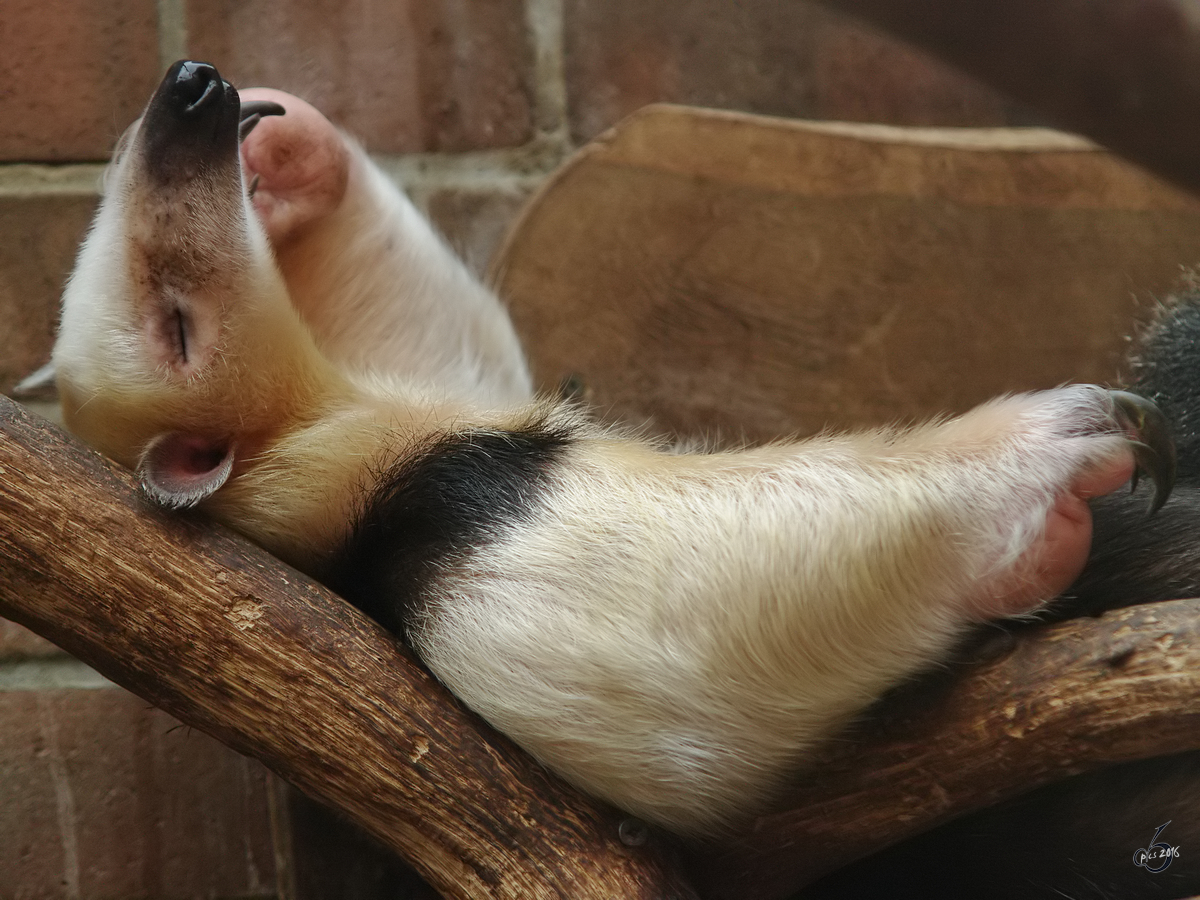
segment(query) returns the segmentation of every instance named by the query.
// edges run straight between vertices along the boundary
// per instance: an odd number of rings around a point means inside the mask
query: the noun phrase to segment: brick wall
[[[300,93],[363,140],[479,271],[511,218],[544,176],[574,148],[645,103],[664,100],[799,117],[884,121],[899,124],[998,125],[1024,122],[1027,116],[1002,98],[910,50],[804,2],[699,0],[27,0],[5,0],[0,7],[0,329],[0,390],[45,360],[52,340],[57,298],[94,204],[101,165],[120,132],[137,114],[169,62],[183,56],[211,59],[237,85],[263,84]],[[117,898],[402,897],[414,890],[407,875],[318,808],[280,788],[263,770],[116,688],[19,627],[0,619],[0,900],[113,900]]]

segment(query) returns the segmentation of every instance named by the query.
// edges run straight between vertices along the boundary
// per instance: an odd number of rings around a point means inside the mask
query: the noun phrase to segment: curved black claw
[[[1157,512],[1167,500],[1174,486],[1176,473],[1176,451],[1169,424],[1158,406],[1148,399],[1126,391],[1109,391],[1114,407],[1114,417],[1129,433],[1136,466],[1132,481],[1132,489],[1136,489],[1140,473],[1145,473],[1156,486],[1149,509],[1150,514]]]
[[[284,115],[286,111],[282,105],[271,101],[259,100],[252,101],[241,101],[240,108],[239,142],[244,140],[247,136],[264,116],[277,115]]]

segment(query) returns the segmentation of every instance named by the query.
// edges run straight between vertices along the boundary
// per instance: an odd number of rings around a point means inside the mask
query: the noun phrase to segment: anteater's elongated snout
[[[223,79],[217,69],[209,63],[183,60],[171,66],[147,108],[139,136],[148,175],[167,183],[193,179],[202,173],[238,165],[239,126],[241,117],[238,93],[234,87]]]

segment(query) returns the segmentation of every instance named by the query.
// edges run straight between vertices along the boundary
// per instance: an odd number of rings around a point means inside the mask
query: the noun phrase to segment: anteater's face
[[[108,174],[106,194],[64,296],[62,321],[54,358],[66,422],[73,431],[112,457],[132,468],[150,440],[171,433],[187,434],[221,455],[235,444],[252,447],[302,413],[313,379],[305,375],[315,354],[309,336],[297,318],[246,193],[239,153],[239,126],[282,109],[263,109],[264,104],[240,104],[237,92],[211,65],[181,61],[171,68],[139,121],[129,129]]]

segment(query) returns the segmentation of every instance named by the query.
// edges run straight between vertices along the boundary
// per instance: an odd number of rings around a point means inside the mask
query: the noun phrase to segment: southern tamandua
[[[893,685],[939,660],[976,622],[1034,611],[1069,585],[1083,566],[1091,536],[1088,499],[1124,485],[1139,461],[1165,486],[1170,448],[1151,405],[1089,385],[997,400],[959,418],[914,429],[828,437],[726,453],[677,454],[593,424],[566,404],[532,398],[521,351],[498,301],[476,284],[357,147],[296,98],[248,91],[245,103],[211,65],[184,61],[173,66],[111,165],[105,197],[65,293],[54,362],[66,422],[82,438],[140,474],[149,496],[169,507],[199,507],[331,586],[404,637],[434,673],[471,707],[553,769],[591,793],[679,834],[717,833],[761,809],[816,745]]]

